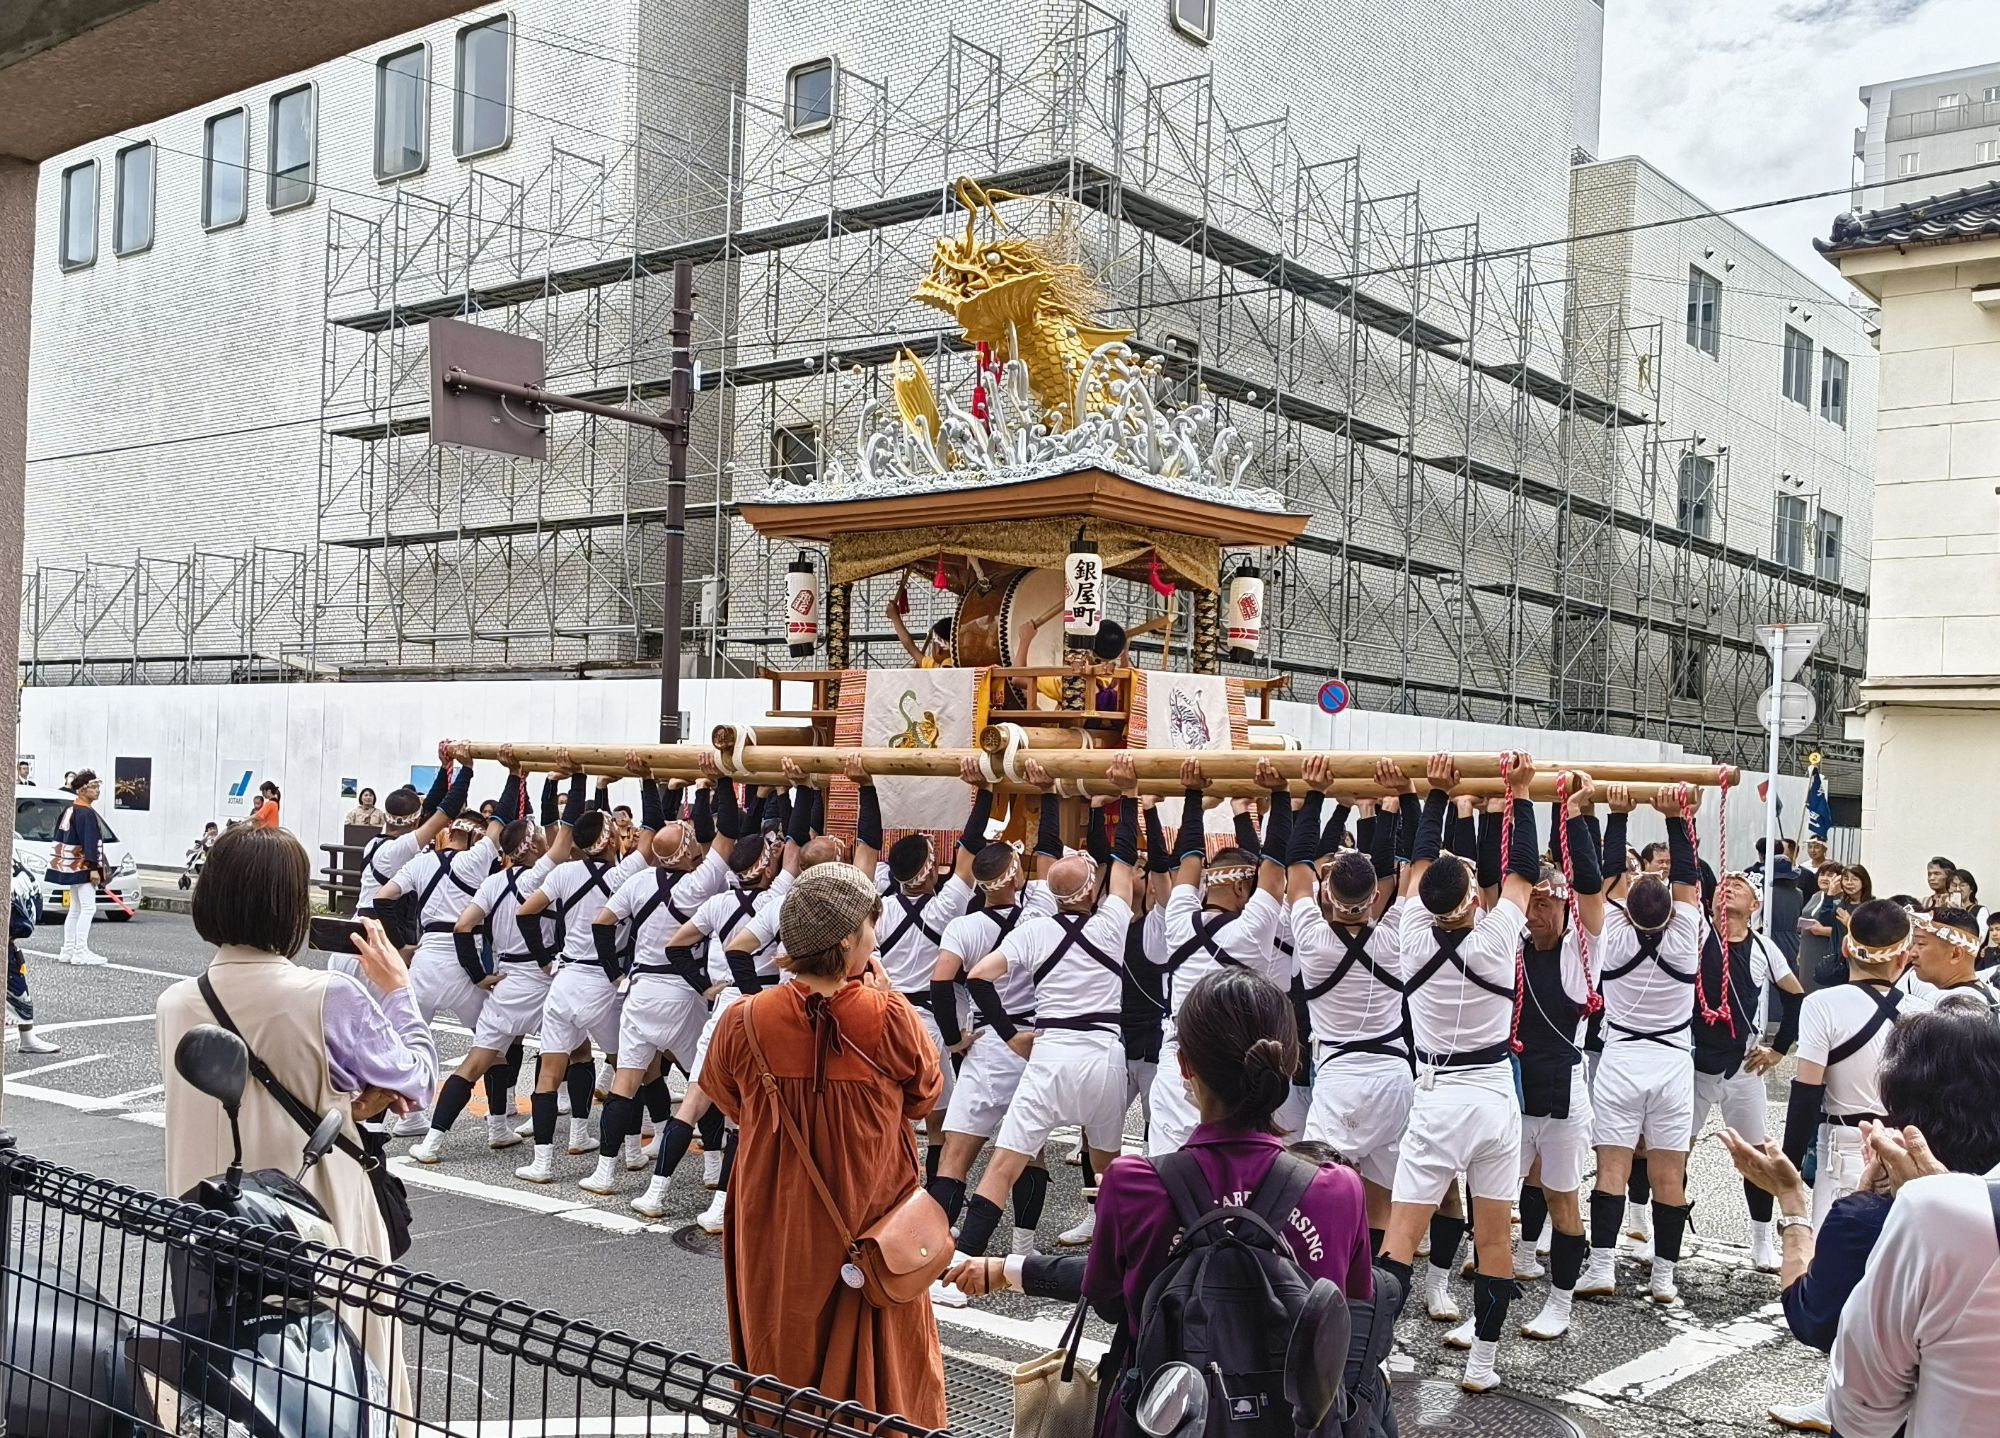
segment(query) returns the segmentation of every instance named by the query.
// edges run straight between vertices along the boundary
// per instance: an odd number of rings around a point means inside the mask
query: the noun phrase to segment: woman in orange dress
[[[848,1256],[777,1112],[782,1102],[811,1146],[811,1156],[852,1233],[862,1233],[909,1196],[922,1180],[912,1124],[933,1109],[942,1081],[937,1053],[909,1002],[891,989],[872,960],[880,899],[867,878],[845,864],[821,864],[804,872],[785,898],[779,925],[791,979],[735,1004],[718,1024],[699,1080],[740,1131],[724,1234],[726,1290],[734,1362],[748,1370],[936,1429],[946,1424],[942,1354],[928,1295],[897,1307],[877,1308],[841,1277]],[[768,1088],[744,1031],[751,1022],[776,1084]]]

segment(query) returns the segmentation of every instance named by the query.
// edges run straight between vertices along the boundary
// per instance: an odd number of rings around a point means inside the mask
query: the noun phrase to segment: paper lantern
[[[1244,565],[1230,580],[1227,594],[1225,620],[1231,661],[1247,664],[1256,657],[1260,644],[1264,602],[1264,582],[1256,566]]]
[[[807,657],[813,653],[817,645],[819,632],[820,604],[816,575],[811,558],[802,553],[788,566],[787,575],[785,628],[790,652],[794,657]]]
[[[1087,639],[1096,635],[1103,619],[1103,564],[1096,542],[1084,538],[1080,531],[1065,560],[1064,579],[1065,610],[1064,631],[1069,638]]]

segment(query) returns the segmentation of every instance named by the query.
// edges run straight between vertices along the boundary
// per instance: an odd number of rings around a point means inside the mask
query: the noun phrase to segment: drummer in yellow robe
[[[1171,628],[1175,619],[1170,600],[1168,611],[1144,622],[1129,631],[1115,621],[1104,619],[1090,644],[1094,660],[1083,671],[1099,679],[1090,708],[1100,710],[1116,710],[1119,698],[1115,672],[1130,667],[1130,643],[1132,639]],[[1059,617],[1063,610],[1059,607],[1023,625],[1019,646],[1023,654],[1028,653],[1038,630]],[[1045,699],[1060,702],[1062,680],[1044,675],[1036,680],[1038,693]]]
[[[902,647],[916,666],[923,669],[953,667],[952,646],[953,619],[948,616],[939,619],[927,633],[921,646],[912,636],[903,617],[901,594],[888,604],[886,614]]]

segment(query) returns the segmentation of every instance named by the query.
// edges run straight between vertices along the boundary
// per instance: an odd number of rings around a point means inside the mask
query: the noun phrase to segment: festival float
[[[635,751],[661,781],[695,782],[710,767],[739,782],[781,786],[797,770],[828,786],[828,827],[851,832],[856,805],[844,772],[852,760],[877,782],[888,829],[955,834],[970,804],[961,769],[968,759],[1000,794],[1038,791],[1023,766],[1037,763],[1064,798],[1108,794],[1111,756],[1129,752],[1143,793],[1178,799],[1183,761],[1199,758],[1213,798],[1269,797],[1256,775],[1262,761],[1299,789],[1305,753],[1276,723],[1272,706],[1286,679],[1223,674],[1223,658],[1247,667],[1259,654],[1267,557],[1297,539],[1310,520],[1254,478],[1254,455],[1214,404],[1171,383],[1163,363],[1093,317],[1099,299],[1089,276],[1048,242],[1010,227],[1000,208],[1018,197],[959,181],[963,227],[939,239],[913,298],[948,315],[978,359],[966,394],[942,394],[917,356],[906,350],[894,362],[892,393],[863,410],[851,465],[836,463],[812,483],[778,482],[740,514],[760,535],[800,549],[786,569],[786,637],[795,659],[824,652],[822,668],[759,669],[773,691],[765,723],[716,727],[707,745],[512,745],[519,762],[544,770],[564,755],[582,771],[623,776]],[[894,575],[901,605],[913,583],[948,592],[956,601],[949,662],[925,668],[854,665],[850,639],[854,586]],[[1129,628],[1106,613],[1106,578],[1134,580],[1163,603],[1158,666],[1135,664],[1124,642]],[[1733,784],[1737,772],[1708,765],[1573,762],[1600,782],[1624,782],[1644,802],[1659,786]],[[1339,799],[1377,798],[1376,753],[1327,753]],[[1509,755],[1458,753],[1459,793],[1501,794]],[[1389,755],[1422,791],[1427,754]],[[1029,831],[1026,805],[1001,808],[1010,836]],[[786,686],[810,686],[808,707],[785,707]],[[1535,798],[1555,798],[1557,774],[1536,778]],[[473,745],[474,758],[498,757],[498,742]]]

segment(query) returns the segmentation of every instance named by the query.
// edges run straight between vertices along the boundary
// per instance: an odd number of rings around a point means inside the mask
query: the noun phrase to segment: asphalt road
[[[1717,1145],[1699,1143],[1691,1182],[1699,1244],[1681,1268],[1682,1305],[1665,1311],[1642,1299],[1643,1270],[1623,1264],[1626,1292],[1615,1299],[1581,1301],[1569,1337],[1551,1345],[1508,1336],[1499,1359],[1511,1391],[1546,1404],[1590,1432],[1647,1435],[1771,1433],[1767,1404],[1805,1401],[1821,1388],[1825,1362],[1785,1335],[1775,1279],[1746,1266],[1747,1221],[1739,1183]],[[415,1205],[416,1243],[406,1262],[457,1281],[711,1358],[728,1357],[718,1246],[692,1225],[708,1198],[695,1162],[682,1167],[665,1220],[648,1224],[626,1207],[645,1177],[631,1174],[625,1193],[599,1200],[565,1181],[540,1189],[512,1178],[526,1150],[488,1151],[482,1125],[469,1113],[437,1168],[401,1164]],[[26,944],[40,1032],[64,1046],[58,1056],[21,1056],[7,1029],[5,1121],[27,1153],[149,1189],[161,1184],[161,1071],[151,1022],[155,997],[172,980],[198,972],[208,953],[186,918],[148,912],[128,924],[97,923],[92,945],[114,961],[108,969],[57,966],[58,931],[50,927]],[[1050,1305],[1013,1295],[939,1315],[951,1375],[954,1425],[971,1432],[1004,1433],[1010,1365],[1054,1345],[1065,1316]],[[1398,1377],[1456,1379],[1463,1356],[1443,1348],[1418,1300],[1399,1332]],[[1045,1246],[1081,1216],[1078,1170],[1054,1163],[1054,1181],[1040,1233]],[[1469,1400],[1459,1416],[1405,1422],[1405,1434],[1498,1431],[1462,1425],[1482,1400]],[[448,1064],[469,1047],[467,1034],[447,1028],[438,1037]],[[1532,1316],[1544,1286],[1530,1283],[1515,1316]],[[1449,1405],[1451,1389],[1425,1387],[1422,1392]],[[1470,1283],[1459,1281],[1458,1302],[1470,1312]],[[590,1158],[569,1160],[575,1178],[589,1172]],[[1789,1065],[1771,1085],[1781,1097]]]

